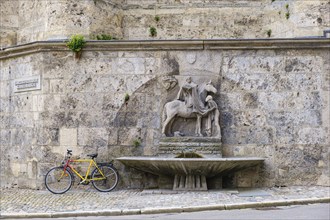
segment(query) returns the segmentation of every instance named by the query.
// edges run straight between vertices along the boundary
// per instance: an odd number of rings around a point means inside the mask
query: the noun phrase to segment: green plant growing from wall
[[[157,31],[155,27],[151,27],[150,26],[149,31],[151,37],[155,37],[157,35]]]
[[[286,19],[289,19],[290,17],[290,12],[286,12],[285,15]]]
[[[271,29],[270,29],[266,31],[268,37],[271,37],[272,31]]]
[[[125,93],[124,98],[125,103],[127,103],[129,101],[130,97],[128,93]]]
[[[135,147],[139,147],[141,145],[141,141],[139,139],[135,139],[134,141],[133,139],[133,146]]]
[[[79,34],[75,34],[77,35],[72,35],[70,39],[67,43],[66,46],[75,53],[75,57],[79,59],[81,55],[82,51],[82,49],[86,43],[84,36],[83,36]]]
[[[104,34],[99,34],[101,35],[97,35],[96,38],[98,40],[116,40],[116,38],[111,36],[112,35]]]
[[[287,12],[285,14],[286,19],[289,19],[290,17],[289,4],[286,4],[285,7]]]
[[[69,41],[70,42],[67,42],[66,46],[71,50],[74,52],[78,52],[81,51],[84,46],[86,42],[84,38],[84,36],[78,34],[76,35],[72,35]]]
[[[155,17],[155,21],[157,22],[161,19],[160,18],[157,14]]]

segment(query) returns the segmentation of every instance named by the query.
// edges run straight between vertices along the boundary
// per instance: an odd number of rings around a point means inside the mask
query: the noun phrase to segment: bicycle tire
[[[55,167],[51,169],[50,169],[45,176],[45,185],[47,189],[51,192],[55,194],[62,194],[66,192],[72,187],[73,181],[73,176],[71,172],[68,169],[64,170],[64,167]],[[64,174],[62,173],[65,172]]]
[[[114,189],[117,185],[119,180],[119,176],[117,171],[113,166],[107,165],[100,165],[99,168],[106,177],[106,179],[102,180],[93,180],[92,182],[92,186],[93,184],[94,188],[101,192],[108,192]],[[98,178],[101,176],[98,169],[96,168],[95,168],[92,173],[92,179],[97,178]]]

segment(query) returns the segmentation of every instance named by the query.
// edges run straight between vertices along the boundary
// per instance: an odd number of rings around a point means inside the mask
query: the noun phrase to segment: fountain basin
[[[255,166],[261,163],[265,160],[264,158],[252,157],[245,157],[211,158],[172,158],[150,157],[121,157],[116,159],[128,167],[136,168],[135,169],[157,175],[165,175],[169,176],[182,175],[197,175],[204,176],[208,178],[213,177],[219,175],[224,175],[228,173],[234,172]]]

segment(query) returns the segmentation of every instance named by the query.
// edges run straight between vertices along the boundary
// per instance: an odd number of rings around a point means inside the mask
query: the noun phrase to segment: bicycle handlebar
[[[72,155],[72,150],[68,149],[67,148],[67,153],[68,155]]]

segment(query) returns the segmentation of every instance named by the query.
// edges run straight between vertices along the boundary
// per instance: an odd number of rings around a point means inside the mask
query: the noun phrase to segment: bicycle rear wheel
[[[99,191],[104,192],[108,192],[112,190],[117,186],[119,178],[118,174],[115,168],[109,165],[100,165],[99,168],[103,174],[105,178],[103,179],[97,180],[93,180],[92,183],[95,188]],[[100,178],[104,177],[102,175],[97,168],[95,168],[92,173],[92,179],[96,178]]]
[[[47,189],[51,192],[55,194],[62,194],[69,190],[71,187],[73,183],[72,179],[73,179],[71,172],[66,169],[65,171],[64,168],[65,167],[55,167],[48,171],[48,172],[45,177],[45,184]]]

